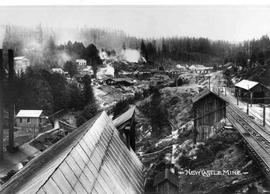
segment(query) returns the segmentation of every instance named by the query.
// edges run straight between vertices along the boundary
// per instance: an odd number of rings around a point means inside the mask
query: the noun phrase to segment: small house
[[[36,129],[41,127],[42,126],[46,123],[46,117],[43,112],[42,110],[20,110],[16,116],[16,120],[15,122],[17,127],[26,128],[34,128]]]
[[[266,100],[264,98],[268,96],[268,97],[270,96],[270,92],[268,88],[262,84],[258,82],[255,81],[245,80],[246,79],[242,80],[236,84],[235,85],[235,95],[245,101],[249,101],[250,99],[250,103],[265,103]]]
[[[216,94],[208,89],[205,89],[192,99],[193,103],[194,123],[194,142],[195,144],[197,140],[200,141],[204,141],[206,140],[214,134],[215,134],[215,130],[214,126],[218,123],[224,118],[226,117],[226,104],[227,102]]]
[[[178,190],[179,181],[177,175],[173,174],[167,167],[164,171],[156,175],[153,186],[156,188],[156,193],[161,194],[177,194],[179,193]]]
[[[86,67],[87,65],[87,61],[84,59],[76,59],[76,61],[75,61],[77,65],[78,69],[82,69]]]
[[[53,68],[50,70],[54,73],[56,73],[64,75],[65,73],[63,69],[61,68]]]

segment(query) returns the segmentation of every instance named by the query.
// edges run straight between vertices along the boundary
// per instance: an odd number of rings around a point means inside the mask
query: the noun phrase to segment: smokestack
[[[8,105],[9,113],[9,141],[8,150],[12,152],[14,148],[14,86],[13,82],[14,74],[14,54],[13,50],[9,49],[8,52],[8,64],[9,70],[8,75],[8,79],[9,97],[9,101]]]
[[[3,159],[3,126],[4,120],[3,116],[4,118],[3,111],[3,87],[4,75],[3,58],[3,51],[4,50],[0,49],[0,159]]]

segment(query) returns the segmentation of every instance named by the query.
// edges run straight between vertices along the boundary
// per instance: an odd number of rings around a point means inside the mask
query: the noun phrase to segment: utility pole
[[[4,148],[3,141],[3,126],[4,120],[3,103],[3,88],[4,74],[3,57],[3,51],[4,50],[0,49],[0,159],[3,159],[4,157],[4,151],[3,146]]]
[[[9,110],[9,146],[8,144],[9,151],[11,151],[12,152],[14,148],[14,85],[13,81],[14,73],[14,54],[13,50],[9,49],[8,52],[8,65],[9,69],[8,73],[8,77],[9,95],[10,95],[9,98],[8,108]]]

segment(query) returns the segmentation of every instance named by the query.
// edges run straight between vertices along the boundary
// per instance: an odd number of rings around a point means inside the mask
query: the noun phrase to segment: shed
[[[44,114],[43,115],[43,110],[21,110],[17,113],[16,118],[16,125],[17,127],[28,128],[36,128],[36,129],[42,126],[46,122],[46,118]]]
[[[245,80],[246,79],[242,80],[236,84],[235,85],[235,95],[245,101],[250,101],[250,103],[264,103],[265,101],[264,97],[269,96],[270,92],[268,88],[262,84],[258,82],[255,81]]]
[[[162,172],[156,175],[153,186],[156,188],[156,192],[159,194],[176,194],[180,193],[178,191],[179,182],[178,177],[174,174],[167,168]]]
[[[197,140],[200,141],[204,141],[210,137],[215,133],[215,129],[213,126],[215,125],[224,118],[226,117],[226,104],[227,102],[222,98],[213,92],[208,89],[205,89],[192,99],[193,103],[194,123],[194,142],[195,144]]]

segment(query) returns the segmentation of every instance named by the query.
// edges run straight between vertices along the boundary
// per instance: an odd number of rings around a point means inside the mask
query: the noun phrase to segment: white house
[[[26,68],[30,66],[30,60],[28,59],[24,56],[17,56],[19,57],[15,57],[14,60],[15,68],[14,66],[15,72],[18,75],[20,75],[26,71]]]
[[[87,61],[84,59],[76,59],[76,63],[78,67],[78,69],[81,69],[86,67],[87,65]]]
[[[17,127],[28,128],[39,128],[46,123],[46,117],[43,113],[43,110],[20,110],[16,116],[16,118],[15,122]]]
[[[52,72],[61,74],[65,74],[64,70],[61,68],[52,68]]]

